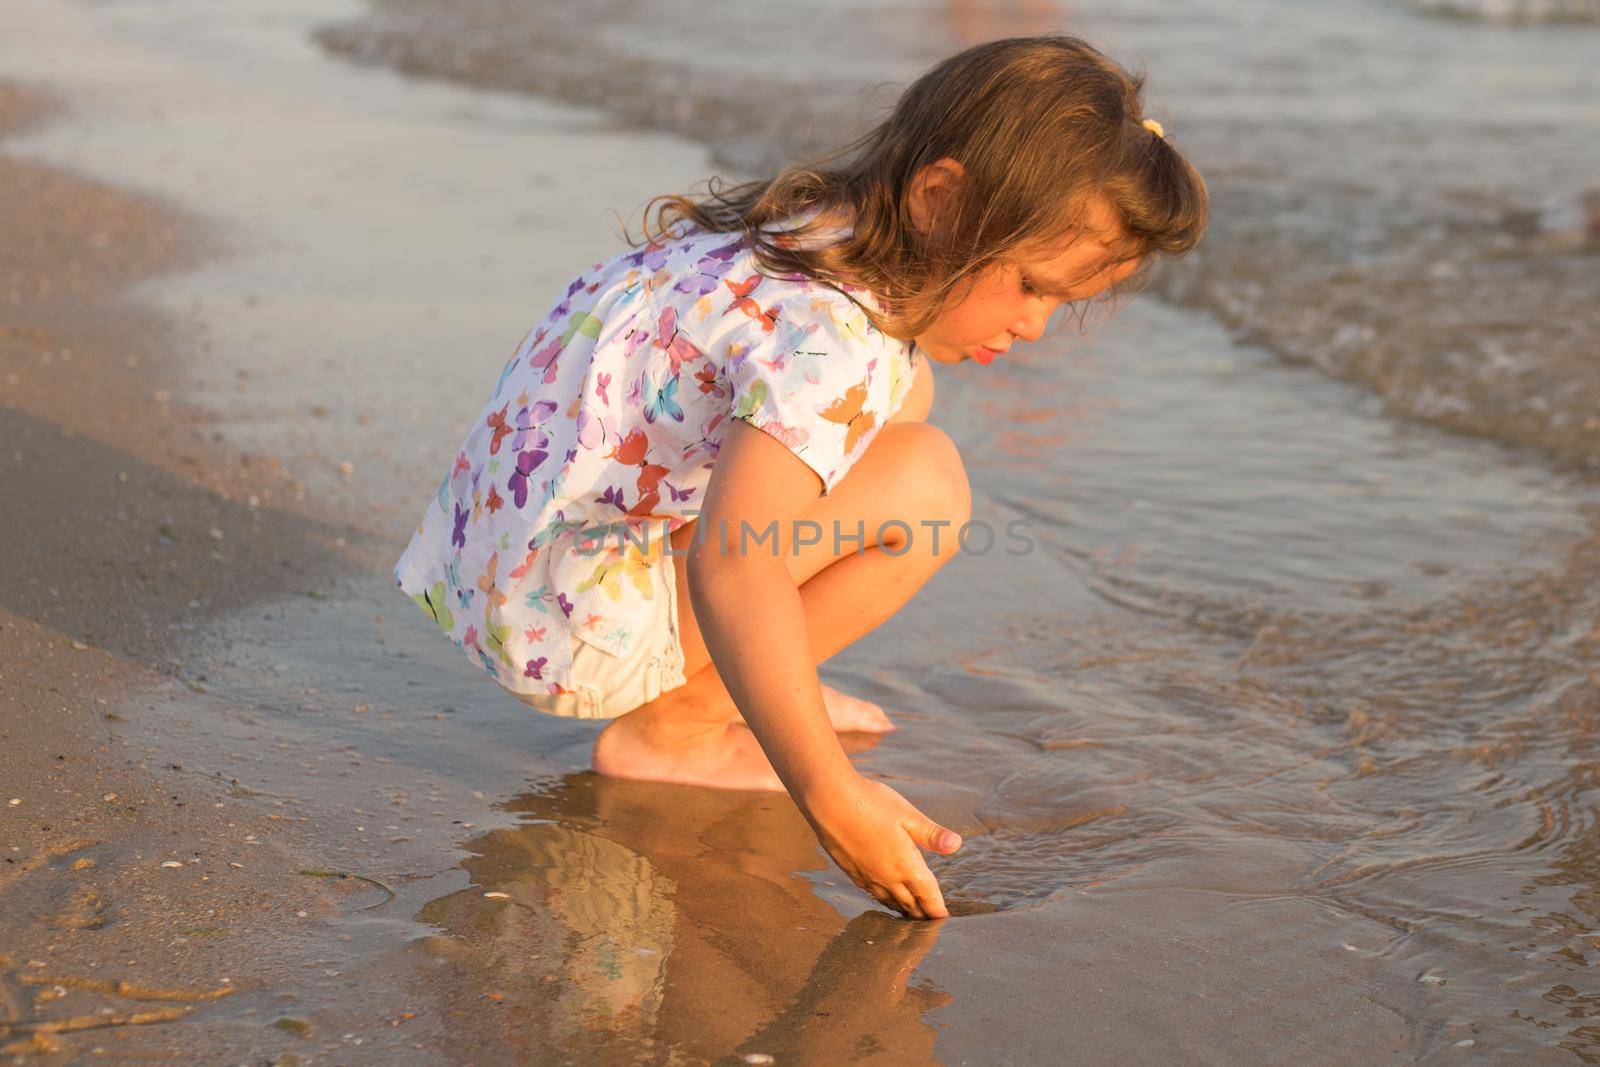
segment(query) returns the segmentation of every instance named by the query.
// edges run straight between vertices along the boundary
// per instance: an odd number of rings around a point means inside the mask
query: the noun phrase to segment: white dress
[[[774,277],[760,274],[747,241],[737,234],[711,233],[680,223],[669,237],[597,264],[570,283],[564,296],[522,340],[449,467],[394,572],[398,584],[467,656],[513,693],[572,692],[572,640],[584,640],[614,655],[629,655],[659,606],[650,576],[671,531],[695,519],[730,419],[741,418],[784,444],[819,476],[825,494],[844,476],[903,401],[921,357],[914,344],[877,331],[851,297],[877,309],[872,293],[852,286],[848,295],[800,276]]]

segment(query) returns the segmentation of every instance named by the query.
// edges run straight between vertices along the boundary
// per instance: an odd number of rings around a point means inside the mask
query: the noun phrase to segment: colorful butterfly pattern
[[[766,276],[745,239],[681,224],[671,235],[593,265],[572,281],[546,315],[526,333],[445,472],[394,572],[398,585],[470,660],[508,690],[534,696],[573,693],[572,648],[577,637],[617,655],[638,654],[641,636],[659,631],[663,581],[670,580],[676,561],[662,553],[667,531],[695,519],[732,419],[743,420],[780,442],[832,489],[903,400],[918,367],[915,347],[874,330],[861,308],[839,291],[799,276]],[[855,288],[851,294],[871,307],[872,294]]]

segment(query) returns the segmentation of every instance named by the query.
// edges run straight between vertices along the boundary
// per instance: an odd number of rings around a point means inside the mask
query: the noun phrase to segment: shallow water
[[[1529,120],[1549,86],[1588,86],[1577,36],[1514,36],[1373,5],[1341,20],[1328,8],[1205,7],[1179,27],[1165,6],[1120,7],[1092,24],[1149,62],[1182,136],[1217,163],[1218,251],[1166,282],[1188,305],[1142,298],[1084,337],[1066,327],[991,367],[941,368],[934,418],[961,446],[982,521],[1026,523],[1033,550],[960,555],[902,613],[823,668],[828,681],[886,704],[903,729],[855,757],[968,839],[960,854],[933,862],[959,918],[935,930],[879,916],[823,859],[787,800],[603,781],[581,771],[594,727],[534,717],[468,667],[391,587],[387,569],[506,354],[572,271],[615,245],[602,212],[699,179],[710,161],[692,142],[623,130],[603,113],[403,79],[327,59],[308,32],[346,6],[137,3],[56,8],[26,0],[44,49],[0,48],[0,69],[70,88],[88,101],[76,119],[32,133],[18,150],[142,187],[205,211],[237,247],[231,255],[145,292],[197,338],[188,394],[217,411],[219,431],[281,457],[304,478],[303,508],[340,517],[368,535],[340,589],[301,591],[197,631],[209,687],[232,704],[168,708],[161,744],[190,767],[217,766],[326,820],[391,808],[419,816],[403,858],[364,829],[343,847],[406,885],[361,944],[406,963],[475,1062],[597,1057],[699,1060],[756,1052],[834,1060],[1024,1062],[1072,1047],[1111,1058],[1339,1062],[1484,1052],[1498,1059],[1600,1060],[1590,961],[1600,946],[1593,747],[1600,705],[1600,485],[1549,462],[1549,440],[1524,449],[1392,417],[1400,394],[1339,382],[1280,355],[1326,338],[1327,277],[1341,277],[1392,318],[1356,319],[1430,369],[1478,294],[1404,308],[1424,325],[1403,330],[1384,268],[1421,254],[1423,232],[1487,256],[1471,229],[1439,230],[1451,146],[1504,110],[1503,151],[1516,155],[1548,130]],[[606,68],[640,41],[623,4],[578,45],[477,3],[434,8],[397,38],[372,27],[337,37],[467,56],[486,79],[513,83],[564,42],[550,85],[606,102]],[[1415,160],[1369,125],[1387,97],[1362,77],[1406,62],[1386,48],[1424,41],[1501,55],[1511,76],[1544,55],[1543,82],[1454,109],[1446,79],[1405,104],[1414,120],[1480,122]],[[792,84],[818,90],[800,109],[854,106],[865,69],[896,77],[959,36],[1061,17],[1046,5],[991,15],[954,6],[922,36],[883,43],[913,8],[879,9],[835,50],[797,39]],[[656,35],[644,78],[680,78],[685,127],[753,160],[774,143],[738,135],[745,113],[706,93],[752,58],[692,66],[697,37],[686,29]],[[1280,48],[1336,31],[1365,63],[1310,68],[1216,49]],[[1527,349],[1565,388],[1541,393],[1553,410],[1588,403],[1574,348]],[[1574,196],[1592,141],[1526,164],[1537,188]],[[1549,301],[1575,300],[1574,280],[1532,255],[1496,260]],[[1477,217],[1514,201],[1508,166],[1485,159],[1463,201]],[[765,40],[771,13],[744,5],[718,15],[719,41]],[[1363,245],[1357,224],[1381,235],[1403,191],[1420,221]],[[1241,64],[1275,76],[1220,94],[1201,90]],[[855,8],[839,3],[796,30],[819,38]],[[1593,95],[1549,116],[1578,126],[1593,119]],[[1536,330],[1540,305],[1522,305],[1505,330]],[[1463,384],[1448,373],[1418,379],[1440,396]]]
[[[1493,2],[1451,5],[1487,20],[1445,19],[1393,0],[1286,5],[1263,0],[1141,0],[1111,4],[905,0],[890,4],[838,0],[810,7],[806,20],[786,20],[775,5],[634,4],[626,0],[542,7],[492,0],[441,5],[422,0],[374,0],[375,17],[329,27],[320,37],[338,52],[417,73],[574,98],[704,140],[731,166],[749,172],[834,144],[883,114],[900,87],[957,47],[1013,33],[1061,29],[1082,33],[1149,71],[1149,108],[1206,175],[1218,205],[1205,248],[1186,270],[1168,272],[1163,289],[1220,316],[1237,333],[1375,390],[1394,413],[1540,448],[1565,463],[1600,468],[1600,214],[1586,239],[1585,221],[1600,187],[1600,23],[1500,25]],[[774,65],[764,44],[782,24],[785,62]]]

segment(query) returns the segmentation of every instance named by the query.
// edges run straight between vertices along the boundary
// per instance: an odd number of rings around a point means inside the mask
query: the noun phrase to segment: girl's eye
[[[1021,289],[1024,294],[1032,296],[1041,295],[1041,291],[1031,283],[1025,275],[1021,277]]]

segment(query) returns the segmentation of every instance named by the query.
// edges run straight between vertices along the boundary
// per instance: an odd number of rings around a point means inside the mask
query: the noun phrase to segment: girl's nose
[[[1011,325],[1009,329],[1020,340],[1031,342],[1037,341],[1044,331],[1051,313],[1049,309],[1036,307],[1031,309]]]

